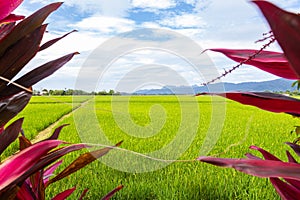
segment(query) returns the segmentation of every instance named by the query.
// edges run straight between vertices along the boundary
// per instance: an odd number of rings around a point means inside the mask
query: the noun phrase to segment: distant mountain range
[[[199,86],[195,85],[191,87],[185,86],[165,86],[160,89],[149,89],[139,90],[133,93],[133,94],[138,95],[157,95],[186,94],[195,94],[203,92],[220,92],[224,91],[228,92],[233,91],[245,91],[260,92],[267,91],[276,92],[285,91],[287,90],[292,91],[296,89],[291,87],[293,81],[284,79],[275,79],[277,80],[259,82],[255,82],[233,83],[229,83],[225,82],[225,83],[210,84],[209,87],[205,86]],[[223,89],[224,86],[224,90]]]

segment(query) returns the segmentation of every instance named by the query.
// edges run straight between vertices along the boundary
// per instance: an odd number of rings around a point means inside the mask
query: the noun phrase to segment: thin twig
[[[270,39],[274,38],[274,35],[272,34],[270,35],[265,37],[254,42],[257,43],[262,42],[268,39]]]
[[[146,158],[150,160],[161,162],[167,163],[178,162],[195,162],[196,160],[197,159],[185,160],[178,160],[170,159],[172,160],[158,158],[152,157],[148,155],[137,152],[130,150],[114,146],[101,144],[89,143],[83,143],[88,146],[101,147],[108,147],[115,150],[121,151],[135,155],[141,157]]]
[[[32,90],[23,86],[8,79],[4,77],[0,76],[0,79],[9,83],[10,84],[12,84],[28,92],[32,93]]]
[[[233,67],[229,70],[225,70],[225,72],[221,75],[215,78],[210,81],[200,84],[205,86],[212,83],[213,83],[218,80],[219,80],[227,75],[240,67],[247,62],[251,61],[253,59],[258,55],[267,47],[275,41],[275,38],[273,37],[271,37],[269,42],[263,45],[261,49],[257,51],[253,54],[251,55],[246,59],[240,62],[240,63]]]

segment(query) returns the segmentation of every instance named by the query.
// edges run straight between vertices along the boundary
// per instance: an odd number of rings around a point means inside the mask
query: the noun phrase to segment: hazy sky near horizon
[[[78,77],[87,76],[95,76],[89,80],[95,81],[95,90],[110,89],[134,90],[143,88],[160,87],[166,84],[179,85],[198,85],[216,74],[205,75],[209,70],[216,70],[222,73],[236,64],[220,54],[211,52],[207,53],[211,61],[212,67],[206,66],[197,72],[191,67],[191,63],[183,57],[190,49],[189,42],[185,43],[185,39],[189,39],[203,49],[212,48],[252,48],[259,49],[264,43],[254,44],[255,41],[262,38],[262,34],[271,30],[257,7],[249,1],[245,0],[123,0],[65,0],[64,4],[48,18],[48,32],[45,36],[44,41],[60,36],[74,29],[79,30],[48,49],[39,53],[35,59],[25,68],[23,73],[46,62],[69,53],[76,51],[81,52],[73,60],[53,75],[35,86],[36,89],[48,88],[49,89],[80,88],[76,83]],[[223,79],[222,82],[238,82],[271,80],[278,78],[258,70],[251,66],[245,65]],[[15,13],[27,16],[43,6],[54,1],[50,0],[25,0]],[[295,12],[300,12],[300,0],[271,0],[271,2],[284,9]],[[175,54],[171,43],[164,43],[169,39],[168,33],[162,37],[164,32],[170,33],[183,48]],[[92,59],[95,66],[107,63],[101,70],[94,68],[88,74],[81,71],[90,64]],[[155,46],[162,44],[161,49],[146,48],[152,45],[144,40],[155,42]],[[277,44],[272,44],[267,50],[281,51]],[[118,49],[123,48],[124,52],[119,55],[114,48],[109,49],[110,45]],[[142,33],[138,31],[146,28],[148,30]],[[119,42],[117,45],[110,41]],[[106,45],[106,49],[101,48]]]

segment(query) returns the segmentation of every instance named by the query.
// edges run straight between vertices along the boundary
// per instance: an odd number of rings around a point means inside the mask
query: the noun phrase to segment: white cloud
[[[20,6],[16,8],[16,9],[13,13],[20,15],[27,16],[31,15],[32,13],[33,12],[22,4]]]
[[[161,28],[161,25],[155,22],[145,22],[141,24],[140,27],[143,28]]]
[[[91,52],[106,40],[120,33],[133,30],[136,28],[162,28],[168,30],[173,30],[186,36],[194,40],[203,48],[252,48],[259,49],[263,44],[254,44],[254,41],[261,38],[263,33],[269,31],[269,27],[256,6],[247,0],[230,0],[226,1],[222,0],[166,0],[162,1],[146,0],[88,0],[84,1],[72,0],[65,0],[64,4],[61,8],[61,13],[68,13],[60,17],[69,20],[68,16],[70,9],[76,21],[62,21],[55,18],[50,17],[51,23],[49,28],[55,27],[46,36],[45,41],[62,35],[58,30],[71,29],[76,29],[80,32],[71,35],[65,38],[57,44],[47,50],[40,52],[34,62],[30,65],[35,67],[45,62],[71,52],[78,51],[82,54],[77,56],[69,63],[50,78],[51,81],[42,82],[41,85],[49,85],[49,88],[61,85],[61,88],[68,87],[72,87],[71,83],[75,82],[78,71]],[[108,76],[105,83],[105,89],[113,88],[115,83],[134,66],[139,65],[159,64],[167,65],[187,80],[191,80],[190,84],[199,84],[201,81],[200,75],[194,74],[178,59],[158,53],[144,51],[142,52],[137,52],[119,60],[113,67],[115,67]],[[266,80],[274,79],[276,77],[260,71],[252,67],[244,66],[222,80],[222,81],[239,82],[243,81]],[[208,53],[212,60],[220,71],[223,72],[223,68],[229,69],[237,63],[228,60],[225,56],[215,53]],[[300,9],[300,5],[299,0],[270,0],[274,3],[282,8],[296,11]],[[138,14],[139,10],[153,12],[161,19],[150,20],[143,23],[143,16]],[[20,8],[14,13],[29,15],[31,9],[36,9],[29,3],[25,1],[25,6]],[[181,1],[196,7],[189,13],[176,8]],[[29,0],[30,3],[34,2],[44,4],[56,1],[54,0]],[[133,16],[142,17],[137,19],[128,19],[130,12],[135,12]],[[272,50],[281,51],[276,44],[267,50]],[[139,70],[135,76],[142,75],[143,70]],[[101,59],[101,55],[96,60],[97,63]],[[188,47],[183,50],[189,51]],[[109,49],[109,53],[114,50]],[[157,71],[153,71],[153,75]]]
[[[203,43],[203,39],[198,39],[201,38],[203,33],[203,29],[191,28],[184,28],[182,29],[177,29],[176,32],[180,34],[184,35],[184,36],[196,41],[200,44],[199,45]]]
[[[129,0],[108,0],[110,1],[104,0],[86,0],[82,1],[74,0],[67,0],[65,1],[66,5],[73,6],[77,7],[80,11],[84,12],[99,13],[106,16],[118,17],[125,16],[127,15],[127,11],[130,7],[130,3]]]
[[[85,1],[77,0],[65,0],[64,3],[67,6],[71,6],[75,8],[74,12],[89,13],[91,13],[96,14],[94,13],[105,15],[105,16],[118,17],[126,16],[127,14],[128,9],[130,9],[130,0],[108,0],[110,1],[104,0],[83,0]],[[29,2],[34,3],[39,3],[48,4],[53,2],[57,2],[54,0],[32,0]]]
[[[189,4],[193,6],[197,3],[197,0],[182,0],[184,3]],[[206,1],[207,1],[208,0],[206,0]]]
[[[263,71],[251,66],[243,65],[245,66],[242,66],[238,69],[229,74],[225,77],[220,80],[223,82],[239,83],[242,82],[254,82],[267,81],[277,79],[281,77],[279,77]],[[220,70],[220,73],[223,73],[224,71],[225,70]]]
[[[172,54],[158,50],[139,50],[131,53],[120,58],[113,63],[109,67],[101,77],[100,82],[100,88],[103,89],[110,84],[112,88],[116,88],[118,91],[133,92],[138,88],[142,88],[148,85],[160,85],[161,88],[165,85],[193,85],[189,80],[194,79],[197,74],[189,64],[181,58]]]
[[[100,16],[94,16],[86,18],[79,22],[78,22],[71,26],[80,30],[91,31],[92,31],[100,33],[109,34],[116,34],[125,32],[130,31],[135,28],[135,22],[131,20],[124,18],[108,17],[98,15]]]
[[[300,5],[299,2],[300,4],[299,0],[270,0],[270,2],[271,2],[278,6],[279,7],[283,8],[281,9],[294,10],[294,11],[297,10],[296,12],[299,12]]]
[[[177,28],[181,28],[202,27],[206,25],[206,23],[199,15],[195,14],[183,13],[183,14],[167,17],[161,21],[160,20],[160,24],[171,27]]]
[[[171,8],[176,6],[176,2],[173,0],[165,0],[161,1],[153,0],[132,0],[131,3],[132,7],[136,8],[140,8],[157,9],[166,9]]]
[[[173,36],[161,38],[160,36],[160,32],[156,33],[144,32],[150,36],[143,40],[135,34],[132,35],[137,37],[137,39],[130,38],[119,38],[116,42],[110,41],[108,47],[102,46],[99,52],[95,52],[96,54],[88,65],[90,69],[86,68],[87,72],[88,73],[81,77],[84,79],[83,84],[88,83],[88,86],[82,85],[86,89],[94,89],[93,83],[96,85],[95,81],[87,82],[91,80],[98,80],[101,76],[100,85],[101,88],[115,88],[116,86],[121,84],[124,91],[125,87],[125,83],[128,84],[128,92],[131,88],[135,88],[150,82],[170,81],[174,81],[174,76],[170,76],[171,71],[183,80],[178,82],[179,85],[187,85],[200,84],[201,77],[208,75],[208,79],[216,76],[213,69],[207,69],[203,67],[210,64],[200,56],[201,48],[200,50],[197,45],[190,42],[186,42],[181,36],[172,34]],[[119,57],[121,53],[126,51],[130,53],[123,56]],[[156,66],[154,70],[148,71],[147,68]],[[105,59],[114,60],[113,63],[105,61]],[[164,70],[158,72],[159,66]],[[164,35],[169,36],[167,30]],[[147,73],[147,79],[143,78]],[[195,63],[193,66],[188,62]],[[128,48],[134,51],[128,51]],[[113,51],[112,49],[116,49],[118,51]]]

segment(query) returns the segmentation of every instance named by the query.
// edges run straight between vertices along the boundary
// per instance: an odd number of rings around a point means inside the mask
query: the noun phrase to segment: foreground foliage
[[[122,184],[126,187],[116,195],[114,199],[219,199],[279,199],[268,180],[242,174],[233,170],[220,169],[210,165],[200,164],[195,161],[187,163],[183,162],[173,163],[162,169],[154,172],[140,173],[128,173],[113,169],[100,162],[95,162],[81,170],[76,176],[72,176],[66,181],[61,181],[49,186],[47,194],[49,198],[61,190],[71,188],[76,184],[78,188],[89,188],[86,199],[95,199],[102,194],[106,193],[117,185]],[[197,113],[191,102],[195,101],[195,97],[191,96],[182,97],[185,101],[179,102],[176,96],[134,96],[130,98],[129,113],[135,124],[142,126],[146,126],[154,119],[149,117],[149,112],[153,106],[159,105],[166,113],[166,121],[163,127],[155,136],[147,138],[138,138],[132,135],[130,129],[125,132],[116,122],[115,117],[120,117],[127,113],[127,98],[122,96],[115,97],[103,96],[96,96],[94,104],[99,124],[106,137],[113,143],[117,143],[119,138],[123,138],[122,148],[136,152],[148,153],[162,148],[176,137],[181,121],[181,106],[189,106],[190,112]],[[291,119],[290,115],[273,113],[237,103],[226,99],[226,117],[221,136],[210,155],[218,155],[218,157],[242,157],[248,146],[254,144],[265,147],[284,161],[286,157],[284,151],[277,147],[282,145],[282,141],[293,141],[294,135],[289,132],[294,129],[297,119]],[[200,96],[196,98],[200,113],[199,125],[193,142],[178,160],[189,160],[197,157],[210,125],[212,110],[212,97],[216,107],[222,102],[222,97]],[[71,125],[63,129],[62,140],[76,143],[81,141],[74,123],[73,115],[60,122],[58,126],[65,124]],[[51,102],[53,97],[32,97],[33,105],[40,101]],[[74,159],[76,155],[70,155],[65,158],[61,166],[64,167]],[[26,107],[24,111],[28,115],[35,112],[35,107]],[[88,115],[84,107],[77,110],[83,116]],[[56,97],[58,103],[62,100],[67,97]],[[49,109],[59,106],[62,102],[52,105]],[[79,196],[81,191],[74,191],[75,195]],[[283,145],[284,150],[289,150],[289,146]],[[121,149],[110,152],[111,156]],[[189,134],[188,129],[181,134]],[[30,122],[24,121],[24,125]],[[188,126],[193,127],[191,122]],[[131,151],[125,154],[132,154]],[[131,161],[132,165],[137,164]]]
[[[254,2],[260,9],[270,25],[272,32],[272,38],[271,42],[276,39],[284,52],[282,53],[259,50],[251,50],[247,49],[243,50],[223,49],[210,49],[222,53],[233,60],[245,64],[250,64],[260,69],[281,77],[296,80],[300,80],[300,59],[299,55],[300,49],[300,15],[285,11],[272,4],[267,1],[255,0]],[[284,162],[279,159],[265,150],[255,146],[249,148],[260,151],[265,160],[251,154],[246,154],[247,159],[232,159],[209,157],[199,157],[198,160],[204,162],[223,167],[231,167],[248,174],[260,177],[268,177],[282,199],[300,199],[300,165],[292,155],[287,151],[288,162]],[[300,111],[300,102],[298,99],[287,97],[283,95],[277,95],[269,93],[243,93],[237,92],[235,93],[216,94],[226,97],[244,104],[255,106],[273,112],[285,112],[294,116],[299,117]],[[300,157],[300,146],[293,143],[287,143],[295,152]]]
[[[72,53],[42,65],[22,76],[13,82],[11,81],[37,53],[51,46],[67,35],[54,39],[43,44],[41,42],[47,26],[43,23],[48,16],[54,11],[60,7],[62,3],[53,3],[48,5],[26,18],[12,14],[10,13],[23,1],[19,0],[0,0],[0,66],[1,64],[0,74],[0,154],[2,154],[12,142],[19,138],[19,151],[15,154],[2,161],[0,167],[0,199],[45,199],[45,190],[49,185],[66,177],[73,173],[107,153],[112,148],[105,148],[81,155],[55,177],[51,178],[55,170],[62,162],[61,157],[71,152],[80,150],[87,147],[85,144],[71,144],[58,140],[59,133],[65,125],[57,128],[54,132],[52,136],[45,140],[33,144],[26,138],[22,129],[23,118],[19,119],[8,125],[6,124],[19,113],[28,103],[32,95],[32,86],[36,83],[52,74],[73,58],[78,52]],[[76,187],[58,193],[52,198],[56,200],[64,199],[72,194]],[[104,199],[108,199],[117,191],[123,187],[120,186],[105,196]],[[78,199],[82,199],[88,190],[85,190]],[[18,23],[14,22],[24,19]]]

